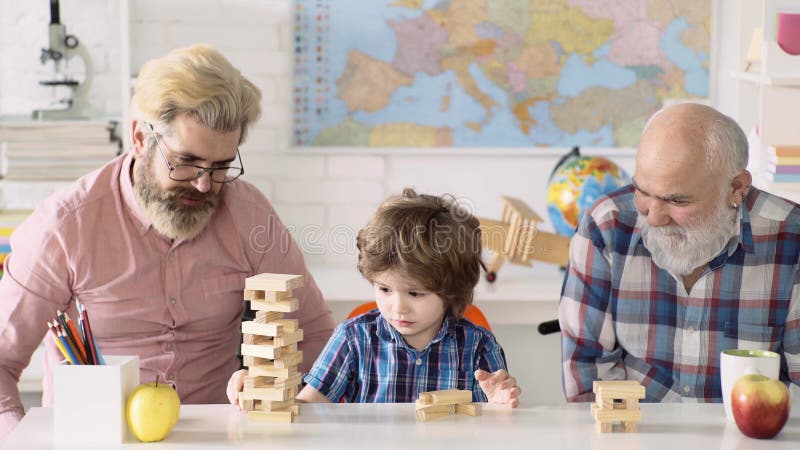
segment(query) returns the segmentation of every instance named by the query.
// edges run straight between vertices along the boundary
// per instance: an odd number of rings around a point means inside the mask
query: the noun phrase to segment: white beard
[[[649,250],[656,265],[676,275],[681,276],[689,275],[697,268],[713,260],[727,245],[731,238],[738,233],[736,217],[739,209],[733,209],[722,203],[719,208],[707,217],[697,219],[685,227],[675,225],[654,227],[648,225],[646,217],[640,214],[637,219],[637,224],[641,231],[645,247]]]

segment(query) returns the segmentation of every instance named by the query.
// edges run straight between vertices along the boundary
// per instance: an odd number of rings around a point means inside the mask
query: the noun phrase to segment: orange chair
[[[490,331],[493,331],[483,313],[477,306],[470,304],[472,305],[468,305],[464,313],[464,318],[476,325],[483,327]],[[377,303],[373,301],[371,302],[366,302],[354,308],[346,318],[349,319],[371,311],[373,309],[377,308]]]

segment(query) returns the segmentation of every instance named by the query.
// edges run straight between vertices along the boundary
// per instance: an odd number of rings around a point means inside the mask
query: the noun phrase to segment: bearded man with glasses
[[[47,331],[47,324],[61,309],[75,318],[76,299],[85,305],[99,349],[103,355],[139,355],[141,382],[160,380],[174,385],[183,403],[227,403],[226,386],[229,376],[241,366],[238,354],[245,278],[264,272],[303,274],[306,285],[295,291],[300,300],[300,311],[290,314],[304,331],[302,372],[308,369],[332,333],[334,323],[300,251],[265,196],[254,186],[238,178],[245,172],[238,148],[260,114],[260,91],[219,52],[205,45],[176,49],[164,57],[150,61],[141,68],[132,100],[132,150],[77,181],[74,185],[44,200],[11,237],[11,251],[0,288],[0,440],[24,415],[16,382]],[[52,339],[45,339],[44,406],[52,404],[52,367],[62,359]]]

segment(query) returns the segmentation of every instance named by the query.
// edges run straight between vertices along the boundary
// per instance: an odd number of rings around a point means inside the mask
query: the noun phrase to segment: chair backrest
[[[481,326],[492,332],[492,330],[484,314],[477,306],[470,304],[467,307],[464,313],[464,318],[476,325]],[[371,302],[366,302],[357,306],[351,311],[347,317],[349,319],[360,315],[370,311],[373,309],[377,308],[377,303],[373,301]]]

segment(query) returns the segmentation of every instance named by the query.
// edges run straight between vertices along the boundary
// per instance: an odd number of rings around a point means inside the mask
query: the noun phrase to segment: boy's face
[[[388,270],[377,275],[373,281],[376,301],[381,314],[404,338],[407,344],[418,350],[424,349],[439,332],[446,312],[443,299],[434,293],[422,288],[419,284],[397,271],[393,270]]]

